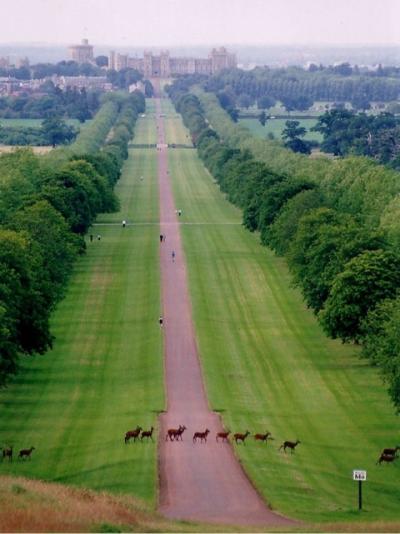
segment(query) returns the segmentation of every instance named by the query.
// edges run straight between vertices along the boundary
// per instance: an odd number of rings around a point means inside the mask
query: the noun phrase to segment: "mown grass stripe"
[[[156,427],[158,412],[164,408],[162,342],[157,320],[160,306],[158,226],[154,225],[142,226],[139,232],[109,224],[101,228],[101,240],[87,241],[87,252],[77,263],[66,296],[54,314],[52,328],[56,338],[53,350],[42,356],[24,359],[21,372],[7,389],[0,392],[1,419],[0,444],[13,444],[16,450],[33,445],[36,449],[30,462],[3,463],[2,472],[50,480],[121,493],[132,493],[155,504],[157,492],[157,448],[155,443],[124,444],[125,431],[139,424],[145,428]],[[116,191],[122,201],[120,213],[101,215],[100,220],[120,221],[129,214],[143,221],[156,220],[158,213],[158,194],[156,172],[156,153],[131,151]],[[149,128],[140,128],[140,118],[138,136],[148,136]],[[142,174],[147,180],[137,181]]]

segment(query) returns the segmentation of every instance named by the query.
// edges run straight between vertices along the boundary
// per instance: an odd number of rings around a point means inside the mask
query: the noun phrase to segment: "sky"
[[[400,0],[0,0],[0,43],[24,43],[33,42],[63,44],[77,43],[84,37],[95,45],[136,46],[162,46],[232,44],[276,45],[287,44],[350,44],[400,44]]]

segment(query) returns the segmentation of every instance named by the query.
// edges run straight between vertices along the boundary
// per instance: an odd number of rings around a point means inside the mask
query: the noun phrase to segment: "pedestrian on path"
[[[126,226],[126,222],[124,219],[122,222],[122,227],[125,228]]]
[[[162,243],[164,239],[164,238],[163,234],[160,234],[160,242]]]
[[[172,261],[175,262],[175,251],[173,250],[171,255],[172,257]]]
[[[101,240],[101,236],[99,233],[97,236],[97,240],[101,241],[99,240]]]
[[[159,324],[161,328],[163,325],[163,318],[160,314],[159,320]]]

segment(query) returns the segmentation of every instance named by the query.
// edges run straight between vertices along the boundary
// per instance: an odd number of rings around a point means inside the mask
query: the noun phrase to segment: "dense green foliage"
[[[51,116],[58,116],[68,118],[77,118],[82,122],[92,117],[97,111],[100,105],[100,92],[96,90],[87,91],[83,89],[72,88],[68,87],[64,92],[50,81],[43,83],[41,92],[46,94],[38,97],[27,95],[0,97],[0,117],[7,118],[45,118]]]
[[[400,168],[400,121],[392,113],[384,113],[374,116],[363,113],[357,114],[347,110],[337,109],[325,113],[319,117],[318,121],[312,130],[319,131],[324,135],[321,150],[342,156],[352,153],[372,157],[383,163],[391,163],[394,168]]]
[[[54,115],[43,120],[40,128],[18,126],[14,127],[2,127],[0,122],[0,144],[22,146],[31,145],[42,146],[51,145],[54,147],[60,144],[67,144],[76,137],[77,133],[74,127],[67,125],[65,121]]]
[[[349,66],[342,69],[338,67],[305,70],[299,67],[290,67],[286,69],[274,69],[266,67],[259,67],[250,71],[243,71],[239,69],[226,70],[215,74],[209,78],[204,85],[205,89],[218,95],[221,104],[224,108],[237,106],[246,107],[257,102],[259,108],[268,108],[272,106],[275,100],[280,100],[288,110],[307,110],[314,101],[351,102],[356,109],[367,109],[372,101],[396,101],[400,92],[400,82],[398,69],[381,70],[377,75],[371,72],[360,73]]]
[[[55,64],[51,63],[39,63],[31,66],[13,67],[4,67],[0,68],[0,76],[9,76],[20,80],[37,79],[42,79],[53,76],[51,75],[66,76],[97,76],[104,75],[104,71],[97,66],[90,63],[81,64],[71,60],[64,60]]]
[[[363,158],[353,158],[348,160],[319,162],[302,156],[296,156],[284,148],[278,148],[277,155],[268,150],[271,142],[255,140],[256,154],[264,145],[273,165],[255,160],[249,133],[222,116],[215,101],[202,98],[202,104],[196,95],[175,92],[175,103],[192,135],[200,156],[230,200],[242,208],[244,225],[252,231],[259,229],[262,243],[271,247],[278,253],[287,255],[288,263],[296,284],[301,288],[307,305],[313,309],[327,333],[344,341],[362,342],[369,332],[362,327],[364,318],[376,308],[383,299],[395,298],[400,286],[399,268],[400,259],[387,232],[380,225],[380,219],[399,192],[400,182],[398,174]],[[386,373],[393,404],[400,408],[399,390],[392,386],[399,376]],[[284,154],[297,163],[296,173],[287,172],[289,167],[279,165]],[[391,217],[390,222],[392,230],[397,225]],[[221,117],[221,121],[214,121],[215,116]],[[206,118],[215,129],[211,129]]]
[[[0,334],[0,384],[4,383],[9,375],[17,370],[19,354],[44,353],[52,344],[49,322],[50,314],[61,298],[76,255],[84,251],[84,242],[82,236],[86,232],[98,213],[115,210],[117,203],[112,188],[119,176],[121,165],[127,153],[127,144],[131,136],[138,113],[144,112],[145,103],[142,95],[135,93],[130,96],[110,97],[91,124],[70,147],[41,158],[26,150],[21,150],[0,156],[0,312],[2,319]],[[103,150],[99,151],[107,138],[107,143]]]

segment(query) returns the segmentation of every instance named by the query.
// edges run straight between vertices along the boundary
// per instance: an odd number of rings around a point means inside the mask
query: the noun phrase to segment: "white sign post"
[[[358,505],[359,503],[358,509],[361,510],[362,508],[362,482],[367,480],[367,472],[364,470],[353,470],[353,480],[358,481],[359,492],[358,493]]]

